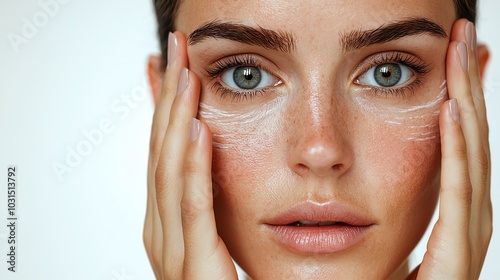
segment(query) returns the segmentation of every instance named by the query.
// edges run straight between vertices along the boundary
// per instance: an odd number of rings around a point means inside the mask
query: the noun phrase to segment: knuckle
[[[169,122],[167,130],[172,130],[176,131],[182,127],[184,126],[184,119],[180,117],[180,113],[176,106],[173,106],[172,109],[169,120]]]
[[[159,156],[160,156],[163,144],[156,136],[152,135],[152,139],[151,139],[149,148],[150,150],[150,155],[154,158],[159,158]]]
[[[150,233],[145,231],[144,229],[143,236],[143,244],[145,248],[148,255],[151,254],[151,250],[152,238]]]
[[[487,177],[489,173],[490,165],[488,158],[488,157],[485,152],[482,149],[471,159],[473,163],[478,169],[482,178],[483,178]]]
[[[181,201],[181,212],[184,220],[188,222],[195,219],[201,212],[210,207],[210,204],[207,196],[205,196],[201,191],[195,191],[188,196],[184,195]]]
[[[467,149],[465,145],[455,145],[450,156],[449,154],[449,157],[452,157],[457,159],[461,161],[467,161]]]
[[[148,248],[152,242],[152,224],[148,221],[146,221],[144,225],[143,234],[143,242],[146,248],[147,250]]]
[[[472,195],[473,191],[471,186],[470,183],[464,183],[457,189],[456,194],[459,199],[466,205],[469,205],[469,207],[472,203]]]
[[[156,190],[157,200],[161,200],[165,191],[165,189],[169,184],[171,180],[171,177],[168,171],[166,162],[160,161],[155,172],[155,184]]]
[[[198,169],[199,171],[198,165],[193,159],[187,158],[184,164],[184,173],[185,177],[194,177],[198,176]]]
[[[181,202],[181,211],[183,219],[183,221],[190,221],[197,217],[200,210],[196,205],[196,204],[189,200],[185,199],[184,198]]]
[[[484,236],[485,243],[485,247],[487,247],[489,244],[491,240],[493,232],[493,227],[491,223],[487,223],[486,227],[484,231],[485,238]]]
[[[483,237],[487,247],[492,237],[493,231],[493,218],[491,206],[491,203],[490,203],[486,211],[485,216],[486,216],[484,221],[483,219],[483,229],[482,227],[483,233]]]

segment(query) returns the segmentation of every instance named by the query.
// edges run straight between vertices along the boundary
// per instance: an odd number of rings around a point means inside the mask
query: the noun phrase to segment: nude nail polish
[[[457,46],[457,51],[459,55],[462,68],[465,72],[468,72],[469,65],[469,61],[467,49],[467,45],[463,42],[460,42]]]
[[[174,33],[170,32],[168,38],[168,46],[167,61],[168,65],[172,65],[175,61],[177,56],[177,52],[178,44],[176,36]]]
[[[177,88],[177,92],[176,94],[177,96],[182,94],[186,89],[188,85],[189,79],[189,71],[187,68],[183,68],[180,72],[180,74]]]
[[[474,51],[476,47],[476,33],[474,24],[472,22],[468,22],[466,25],[466,30],[465,34],[466,36],[467,44],[472,51]]]
[[[197,139],[200,131],[200,122],[198,119],[194,118],[192,118],[190,124],[190,140],[193,141]]]
[[[449,105],[450,109],[450,113],[453,119],[456,123],[459,123],[460,117],[459,118],[458,105],[457,100],[454,98],[450,100]]]

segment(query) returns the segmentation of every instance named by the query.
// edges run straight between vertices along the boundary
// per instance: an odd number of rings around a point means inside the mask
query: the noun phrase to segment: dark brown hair
[[[162,54],[163,66],[166,66],[167,62],[168,34],[176,30],[175,23],[174,23],[178,9],[181,0],[154,0],[154,4],[158,25],[158,31]],[[474,23],[476,23],[477,11],[477,0],[454,0],[457,12],[457,18],[465,18]]]

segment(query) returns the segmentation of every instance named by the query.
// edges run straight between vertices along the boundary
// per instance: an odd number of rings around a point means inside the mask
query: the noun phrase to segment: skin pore
[[[400,267],[421,237],[432,215],[438,196],[440,165],[440,148],[436,110],[444,102],[445,58],[449,39],[429,30],[408,32],[408,36],[384,40],[372,40],[370,44],[347,48],[342,44],[341,35],[359,31],[371,31],[394,23],[425,19],[442,28],[448,36],[455,18],[453,1],[326,1],[316,1],[308,6],[302,1],[211,1],[205,4],[192,0],[183,0],[180,6],[176,25],[183,34],[190,34],[211,22],[238,24],[258,29],[270,30],[293,38],[293,46],[288,49],[276,48],[264,44],[249,44],[230,39],[207,37],[192,43],[188,48],[190,70],[197,74],[201,82],[200,119],[209,125],[214,135],[212,178],[217,188],[214,205],[218,231],[232,256],[247,273],[255,279],[304,278],[387,278]],[[281,247],[267,230],[266,222],[277,214],[303,201],[310,201],[319,204],[334,200],[354,208],[374,224],[363,241],[346,251],[335,254],[304,255]],[[394,92],[377,90],[362,76],[372,68],[385,63],[402,64],[411,74]],[[232,76],[223,74],[239,63],[243,66],[255,66],[266,71],[269,83],[260,90],[240,90],[235,96],[227,84]]]

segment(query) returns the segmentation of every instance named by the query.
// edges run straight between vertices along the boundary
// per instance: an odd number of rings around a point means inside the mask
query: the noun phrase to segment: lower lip
[[[352,226],[344,225],[322,226],[309,227],[305,226],[300,227],[298,226],[268,225],[277,241],[290,249],[301,253],[314,254],[324,254],[341,252],[349,249],[362,241],[370,230],[371,226]]]

